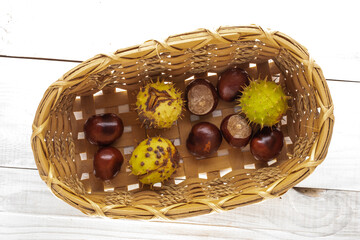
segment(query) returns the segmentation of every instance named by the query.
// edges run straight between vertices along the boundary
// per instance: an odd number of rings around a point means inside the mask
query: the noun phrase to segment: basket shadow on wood
[[[239,27],[221,27],[215,33],[204,29],[170,37],[163,43],[148,41],[141,45],[119,50],[111,55],[98,55],[78,65],[49,87],[38,108],[33,126],[32,145],[36,162],[40,175],[55,195],[88,215],[92,215],[115,218],[149,219],[153,218],[174,219],[227,210],[279,196],[308,176],[325,158],[331,137],[334,119],[332,100],[325,80],[320,68],[309,55],[306,49],[288,36],[278,32],[269,32],[256,25]],[[144,129],[141,125],[134,110],[137,91],[144,82],[160,77],[166,81],[172,82],[183,91],[190,80],[199,77],[208,79],[216,86],[218,75],[227,68],[236,65],[246,69],[252,78],[265,77],[281,84],[287,95],[291,96],[290,108],[279,125],[285,137],[285,145],[278,159],[267,162],[259,162],[254,159],[247,148],[241,150],[232,148],[224,141],[217,152],[207,158],[197,159],[188,153],[185,144],[187,136],[192,126],[200,121],[209,121],[219,126],[224,117],[239,110],[231,103],[220,101],[216,110],[210,115],[198,117],[185,111],[184,117],[168,130]],[[115,112],[123,120],[125,127],[124,135],[113,144],[126,158],[119,174],[111,181],[104,182],[94,177],[92,160],[97,147],[84,140],[83,126],[87,118],[97,113]],[[136,144],[148,136],[159,136],[171,139],[181,154],[180,166],[169,180],[161,184],[156,184],[152,190],[147,186],[142,186],[128,168],[128,161]]]

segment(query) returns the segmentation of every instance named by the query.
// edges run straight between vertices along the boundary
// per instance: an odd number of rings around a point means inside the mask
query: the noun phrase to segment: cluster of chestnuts
[[[122,120],[116,114],[110,113],[106,113],[104,114],[98,114],[91,117],[85,122],[84,128],[85,138],[92,144],[98,145],[100,147],[95,154],[93,163],[95,176],[103,180],[109,180],[115,177],[119,171],[124,161],[123,155],[121,153],[116,147],[109,146],[122,136],[124,130],[124,126]]]
[[[181,93],[173,84],[159,81],[149,83],[141,87],[137,96],[136,109],[139,119],[146,128],[166,129],[171,127],[177,119],[181,118],[183,108],[186,102],[187,109],[194,115],[203,116],[213,112],[216,108],[220,99],[228,102],[239,101],[242,96],[244,100],[239,102],[239,107],[246,108],[246,112],[231,114],[224,118],[219,127],[209,122],[201,122],[194,125],[189,133],[186,143],[187,150],[195,156],[204,157],[211,155],[219,149],[223,138],[234,148],[242,148],[250,143],[250,150],[255,159],[266,161],[277,157],[283,146],[283,134],[273,126],[267,126],[267,122],[273,123],[279,120],[287,107],[286,97],[276,84],[264,81],[255,82],[249,80],[249,76],[245,70],[236,67],[227,70],[221,74],[218,80],[217,88],[209,81],[205,79],[196,79],[187,85],[185,92],[185,101],[181,98]],[[119,150],[111,146],[123,133],[124,128],[122,120],[115,114],[111,113],[93,115],[86,122],[84,126],[85,138],[92,144],[98,145],[99,149],[94,156],[94,170],[95,176],[103,180],[110,180],[116,176],[124,162],[124,158]],[[145,184],[152,184],[168,179],[178,166],[180,156],[176,148],[170,140],[159,137],[153,138],[149,137],[137,145],[128,164],[133,174],[139,176],[139,181]],[[270,99],[275,104],[262,107],[264,100]],[[250,122],[261,126],[259,131],[254,132]],[[260,93],[257,89],[263,89]],[[259,111],[262,115],[257,114]]]
[[[223,138],[227,141],[230,146],[237,148],[241,148],[246,146],[250,141],[250,150],[255,159],[266,161],[273,159],[279,154],[283,146],[283,134],[279,130],[272,126],[268,127],[261,126],[260,130],[254,133],[250,125],[248,120],[244,114],[230,114],[223,119],[219,128],[213,124],[208,122],[201,122],[194,125],[189,134],[186,144],[188,151],[195,156],[203,157],[208,156],[217,151],[221,144]],[[232,102],[241,97],[241,91],[249,85],[249,76],[245,70],[238,68],[232,68],[227,70],[220,75],[216,89],[210,81],[203,79],[194,79],[186,88],[185,94],[187,102],[187,108],[192,114],[200,116],[208,114],[215,110],[219,101],[218,98],[228,102]]]

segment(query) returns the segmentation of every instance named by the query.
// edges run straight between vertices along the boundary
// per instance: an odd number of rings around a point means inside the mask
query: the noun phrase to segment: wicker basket
[[[51,85],[45,93],[36,113],[31,141],[37,167],[41,177],[56,196],[88,215],[116,218],[149,219],[155,218],[168,219],[175,219],[228,210],[279,196],[311,174],[326,156],[332,133],[334,121],[332,100],[325,80],[321,70],[303,46],[284,34],[276,31],[268,31],[256,25],[249,26],[223,27],[214,32],[203,29],[192,32],[172,36],[162,43],[152,40],[136,46],[119,50],[110,55],[100,54],[80,64]],[[182,90],[193,77],[205,77],[216,85],[217,75],[232,65],[237,65],[247,70],[251,77],[266,76],[282,85],[287,95],[291,96],[290,108],[280,125],[286,143],[280,156],[276,159],[267,163],[256,161],[250,153],[248,148],[241,150],[231,148],[224,140],[217,153],[205,159],[197,159],[189,154],[184,144],[192,125],[202,120],[211,122],[218,126],[223,117],[237,110],[232,103],[221,101],[213,114],[201,117],[192,116],[186,111],[184,118],[168,130],[154,130],[141,128],[134,107],[137,92],[141,83],[146,80],[162,75]],[[97,147],[88,143],[84,138],[83,125],[86,119],[94,113],[115,112],[123,119],[126,133],[114,144],[123,154],[126,161],[123,165],[119,174],[110,182],[104,182],[94,177],[92,160]],[[135,145],[146,137],[160,135],[174,141],[181,155],[180,167],[171,179],[160,185],[155,185],[153,189],[140,185],[136,177],[130,174],[127,164]]]

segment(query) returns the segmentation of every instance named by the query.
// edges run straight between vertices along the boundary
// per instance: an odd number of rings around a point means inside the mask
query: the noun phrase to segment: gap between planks
[[[316,197],[320,196],[321,193],[328,190],[334,191],[345,192],[360,192],[360,190],[354,190],[330,188],[320,188],[312,187],[314,188],[308,187],[298,187],[294,186],[296,187],[291,188],[302,194],[309,196]],[[2,166],[0,166],[0,172],[2,168],[3,169],[22,170],[36,171],[37,174],[38,169],[29,167],[28,168],[24,167],[25,168],[20,167]]]
[[[84,61],[78,60],[63,59],[49,58],[43,57],[45,58],[39,57],[35,57],[19,56],[2,55],[0,55],[1,58],[5,58],[18,59],[35,60],[39,60],[52,61],[69,62],[76,63],[80,63]]]
[[[21,56],[1,55],[0,55],[0,58],[20,59],[31,60],[51,61],[67,62],[74,63],[81,63],[85,60],[79,60],[63,59],[51,58],[43,57],[39,57]],[[326,79],[326,81],[332,81],[347,82],[356,83],[360,83],[360,81],[353,80],[339,79]]]

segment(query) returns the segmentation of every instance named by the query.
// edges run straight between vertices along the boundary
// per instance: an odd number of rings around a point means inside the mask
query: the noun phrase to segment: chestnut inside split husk
[[[231,68],[221,73],[218,81],[217,88],[219,95],[219,97],[225,101],[230,102],[234,101],[241,93],[240,91],[248,85],[249,85],[249,77],[248,73],[244,70],[240,68]]]
[[[186,144],[188,151],[192,154],[196,156],[207,156],[217,151],[221,144],[222,140],[222,136],[220,131],[214,124],[207,122],[201,122],[194,125],[191,130],[187,139]]]
[[[252,131],[252,128],[248,125],[248,121],[243,117],[238,114],[230,114],[224,118],[221,124],[220,129],[225,140],[233,147],[239,147],[237,148],[243,147],[247,145],[250,139]]]
[[[195,79],[186,87],[185,94],[187,102],[187,108],[192,114],[201,116],[210,113],[216,109],[218,102],[218,98],[216,90],[212,83],[205,79]]]
[[[254,135],[250,142],[250,150],[255,159],[258,160],[266,161],[271,160],[277,157],[280,153],[282,149],[283,145],[284,138],[282,132],[279,130],[273,127],[265,127],[258,132]]]

